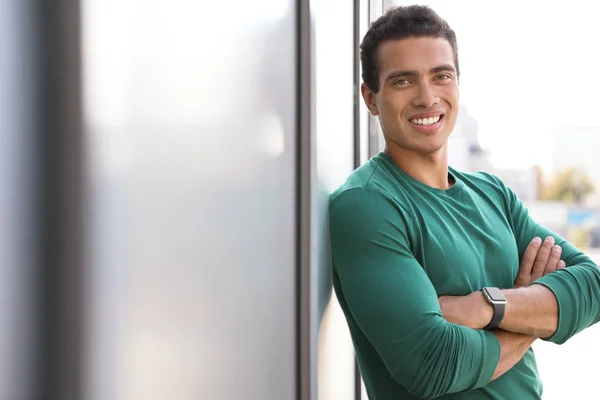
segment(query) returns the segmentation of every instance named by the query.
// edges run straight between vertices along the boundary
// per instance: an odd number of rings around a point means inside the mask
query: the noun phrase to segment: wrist
[[[473,293],[475,296],[477,304],[476,311],[477,309],[478,324],[477,322],[478,329],[482,329],[488,325],[492,319],[494,315],[494,309],[492,305],[487,301],[482,291],[478,291]]]
[[[500,289],[496,287],[484,287],[481,291],[487,303],[491,305],[492,309],[492,317],[489,323],[482,329],[490,330],[494,330],[498,329],[504,317],[506,309],[507,302],[506,298]]]
[[[558,304],[555,296],[551,290],[542,285],[535,284],[526,287],[515,289],[506,289],[502,291],[507,300],[506,311],[505,317],[499,327],[502,329],[513,332],[518,332],[533,336],[537,338],[542,338],[546,339],[555,334],[558,327]]]

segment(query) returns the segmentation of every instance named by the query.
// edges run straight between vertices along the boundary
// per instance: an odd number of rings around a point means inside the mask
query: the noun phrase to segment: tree
[[[585,172],[572,168],[568,168],[556,174],[548,184],[543,187],[541,195],[542,200],[551,200],[564,202],[574,204],[582,204],[590,194],[591,195],[595,190],[594,186]]]

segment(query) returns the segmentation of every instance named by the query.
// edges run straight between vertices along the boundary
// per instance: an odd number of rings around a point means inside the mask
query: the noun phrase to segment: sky
[[[595,74],[599,58],[595,41],[600,33],[600,25],[596,19],[598,6],[592,1],[571,0],[566,8],[565,2],[547,2],[506,0],[501,2],[492,2],[465,0],[445,1],[438,0],[426,2],[448,22],[457,34],[461,75],[461,102],[478,122],[480,129],[479,136],[481,145],[490,151],[493,163],[500,168],[523,168],[537,163],[548,169],[552,165],[553,135],[555,130],[564,125],[585,126],[598,126],[598,96],[600,92],[600,75]]]

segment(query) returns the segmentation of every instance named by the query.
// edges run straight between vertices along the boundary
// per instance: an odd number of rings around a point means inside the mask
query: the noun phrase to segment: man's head
[[[394,7],[373,23],[363,40],[360,48],[363,77],[362,94],[371,113],[379,117],[388,146],[424,154],[432,153],[444,147],[454,127],[458,110],[458,83],[459,71],[457,51],[456,35],[449,25],[432,10],[425,6]]]

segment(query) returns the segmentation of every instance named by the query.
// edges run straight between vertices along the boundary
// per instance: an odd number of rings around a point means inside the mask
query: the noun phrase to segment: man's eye
[[[442,75],[438,75],[437,78],[439,80],[445,80],[453,78],[450,75],[446,74],[440,74]]]
[[[399,79],[394,82],[395,85],[404,85],[409,83],[409,81],[405,79]]]

